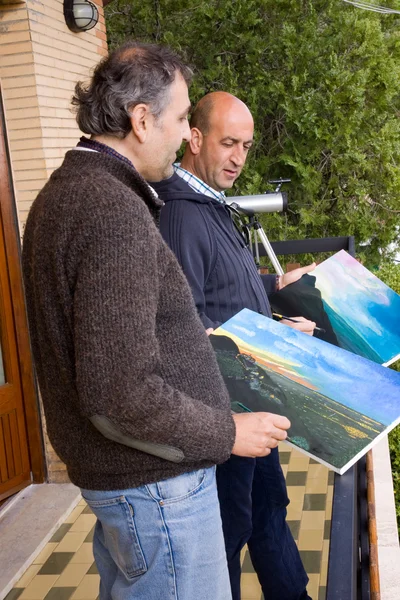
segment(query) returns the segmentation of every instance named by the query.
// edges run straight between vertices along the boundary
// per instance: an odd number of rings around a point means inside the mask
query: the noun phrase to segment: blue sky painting
[[[226,357],[230,354],[216,351],[220,366],[232,398],[231,390],[237,388],[238,380],[243,378],[249,385],[249,393],[243,392],[239,403],[253,411],[251,396],[257,390],[256,410],[260,410],[258,402],[265,403],[263,410],[287,415],[295,426],[298,418],[301,422],[300,434],[294,432],[292,442],[299,441],[299,447],[318,460],[340,472],[344,472],[369,446],[380,434],[396,425],[400,420],[400,373],[392,370],[318,339],[304,334],[245,308],[215,331],[216,336],[228,336],[236,345],[240,353],[231,353],[232,361],[229,367]],[[243,365],[247,362],[246,355],[254,362],[238,372],[237,357]],[[332,438],[329,448],[323,446],[330,433]],[[256,385],[256,378],[262,382]]]
[[[400,296],[391,289],[372,273],[346,252],[342,250],[322,263],[310,274],[316,278],[315,287],[320,290],[325,310],[328,316],[341,347],[382,364],[389,364],[400,357]]]

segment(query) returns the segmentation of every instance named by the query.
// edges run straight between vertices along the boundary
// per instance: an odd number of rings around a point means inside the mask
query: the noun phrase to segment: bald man
[[[296,280],[304,273],[313,269],[314,265],[278,277],[274,275],[260,276],[244,239],[235,226],[225,200],[224,190],[232,187],[242,170],[253,141],[254,124],[252,116],[246,105],[236,97],[224,92],[214,92],[204,97],[195,108],[191,120],[191,140],[187,143],[181,165],[175,165],[175,173],[171,178],[152,185],[165,204],[161,212],[160,231],[176,255],[190,284],[197,308],[204,326],[210,332],[245,307],[271,317],[268,295]],[[217,467],[217,480],[233,600],[240,600],[240,551],[247,542],[254,568],[260,581],[265,600],[309,600],[306,590],[308,579],[286,520],[286,507],[289,502],[277,448],[269,456],[261,458],[244,458],[233,456],[225,463]],[[312,335],[316,323],[299,318],[300,324],[286,323]]]

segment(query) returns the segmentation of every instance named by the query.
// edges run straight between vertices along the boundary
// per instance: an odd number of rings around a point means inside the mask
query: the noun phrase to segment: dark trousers
[[[265,600],[310,600],[306,590],[308,578],[301,561],[297,547],[286,521],[286,507],[289,503],[284,476],[279,461],[278,449],[274,449],[268,457],[253,459],[233,456],[225,463],[217,467],[217,483],[233,600],[240,600],[240,578],[241,574],[240,555],[242,547],[247,543],[253,565],[263,591]]]

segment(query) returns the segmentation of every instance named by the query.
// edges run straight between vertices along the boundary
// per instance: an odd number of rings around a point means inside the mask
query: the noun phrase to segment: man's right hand
[[[290,321],[283,318],[280,322],[292,328],[307,334],[313,336],[316,325],[316,323],[307,319],[303,317],[299,316],[300,317],[294,317],[294,320]]]
[[[269,455],[272,448],[277,448],[279,441],[286,439],[287,435],[286,430],[291,426],[290,422],[286,417],[274,414],[263,412],[256,412],[254,413],[248,413],[234,414],[233,417],[236,427],[236,434],[235,443],[232,450],[232,454],[244,457],[260,457]]]

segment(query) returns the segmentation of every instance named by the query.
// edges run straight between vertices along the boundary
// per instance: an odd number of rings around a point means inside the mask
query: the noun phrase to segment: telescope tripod
[[[240,218],[240,227],[248,245],[251,252],[255,258],[255,262],[258,270],[260,270],[260,261],[258,243],[258,239],[260,240],[275,270],[276,274],[283,276],[284,272],[262,226],[256,218],[253,210],[241,207],[236,202],[226,206],[231,212],[232,216],[235,215]],[[241,218],[242,214],[248,218],[248,222],[244,222]],[[254,245],[254,253],[253,250],[253,243]]]
[[[259,221],[253,215],[249,217],[249,222],[243,225],[248,230],[249,242],[249,248],[255,258],[255,262],[258,270],[260,270],[260,259],[259,254],[258,239],[262,244],[274,268],[277,275],[283,275],[284,272],[271,245],[263,228]],[[253,250],[253,236],[254,238],[254,253]]]
[[[238,204],[239,200],[230,204],[230,208],[240,217],[242,214],[249,218],[247,223],[241,222],[242,229],[248,242],[249,248],[255,258],[255,262],[258,270],[260,270],[260,262],[258,240],[259,239],[263,246],[275,270],[276,274],[283,276],[284,272],[261,224],[255,216],[256,209],[252,208],[257,205],[253,203],[253,207],[245,206]],[[272,194],[275,198],[276,195],[287,196],[284,194],[280,194],[280,192],[282,184],[290,182],[290,179],[280,179],[276,180],[270,180],[269,183],[277,185],[273,194],[267,193],[263,195],[263,200]],[[287,202],[287,198],[283,206],[283,210],[286,210]],[[250,196],[245,199],[258,198],[260,196]],[[254,239],[254,253],[253,250],[253,237]]]

